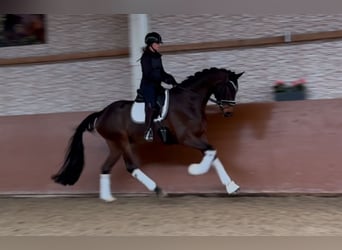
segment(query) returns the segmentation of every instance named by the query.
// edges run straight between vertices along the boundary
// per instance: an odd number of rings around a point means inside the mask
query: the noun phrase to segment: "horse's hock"
[[[240,193],[248,194],[261,193],[324,193],[329,194],[342,193],[340,159],[342,117],[339,115],[342,108],[342,99],[315,100],[245,104],[239,104],[235,108],[233,117],[224,118],[216,106],[209,106],[207,110],[208,118],[208,139],[217,149],[217,154],[231,177],[240,187]],[[85,157],[86,165],[80,180],[73,186],[62,186],[53,182],[50,178],[59,168],[63,160],[68,141],[78,123],[89,113],[85,112],[39,115],[9,116],[0,117],[1,134],[0,139],[1,145],[0,156],[2,161],[0,168],[0,194],[75,194],[98,193],[99,189],[100,166],[107,156],[107,147],[104,141],[98,134],[84,133]],[[187,171],[189,165],[200,161],[202,157],[197,151],[181,146],[169,146],[158,144],[146,144],[138,148],[141,168],[168,193],[227,193],[212,168],[206,175],[190,176]],[[121,159],[112,171],[112,193],[147,193],[146,188],[134,179],[126,170]]]

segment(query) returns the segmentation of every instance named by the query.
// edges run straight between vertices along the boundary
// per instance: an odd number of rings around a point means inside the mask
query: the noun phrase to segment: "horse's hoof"
[[[112,196],[108,196],[106,197],[100,197],[100,199],[106,202],[112,202],[116,200],[117,199]]]
[[[232,117],[233,115],[233,113],[231,112],[224,112],[224,117]]]
[[[158,198],[162,198],[167,197],[168,194],[159,187],[157,186],[155,190],[155,192]]]
[[[230,194],[234,193],[238,191],[240,187],[233,181],[230,182],[230,183],[226,185],[226,189],[229,194]]]

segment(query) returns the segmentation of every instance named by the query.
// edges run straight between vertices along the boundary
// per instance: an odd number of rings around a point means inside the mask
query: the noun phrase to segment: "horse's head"
[[[178,89],[186,90],[186,93],[194,93],[197,95],[202,96],[203,100],[202,104],[204,109],[208,100],[210,100],[217,104],[221,109],[224,115],[225,116],[229,116],[232,114],[233,108],[232,108],[235,104],[235,99],[238,89],[238,79],[242,76],[244,72],[237,74],[229,70],[216,68],[210,68],[196,73],[192,76],[190,76],[179,85],[178,84]],[[209,97],[214,95],[215,99]]]
[[[225,117],[228,117],[232,115],[233,110],[233,106],[236,104],[235,99],[238,89],[238,79],[242,76],[244,72],[243,72],[236,74],[235,72],[229,71],[223,71],[223,72],[214,88],[213,95],[214,93],[215,99],[216,100],[210,99],[214,102],[219,105],[220,109],[221,109]]]

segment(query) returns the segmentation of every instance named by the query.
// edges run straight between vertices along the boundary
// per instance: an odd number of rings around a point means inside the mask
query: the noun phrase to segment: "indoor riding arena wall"
[[[342,134],[341,130],[342,118],[340,114],[342,107],[342,99],[314,100],[244,104],[237,105],[231,118],[224,118],[216,106],[208,106],[208,136],[211,143],[217,148],[219,157],[233,180],[241,186],[239,194],[335,194],[342,193],[342,173],[341,162]],[[9,116],[0,117],[0,143],[1,147],[0,156],[1,161],[0,174],[0,195],[25,195],[29,194],[54,195],[98,194],[100,166],[107,155],[107,148],[102,138],[97,134],[84,133],[84,140],[86,165],[80,180],[73,186],[62,186],[53,182],[49,177],[57,172],[63,160],[68,141],[75,128],[89,112],[43,114],[35,115]],[[188,164],[201,161],[201,154],[194,150],[180,146],[168,146],[153,142],[138,149],[141,168],[167,192],[173,194],[225,194],[226,192],[213,169],[201,176],[190,176],[187,171]],[[143,194],[149,192],[126,171],[121,158],[119,163],[114,167],[112,177],[112,192],[119,194]]]
[[[318,39],[308,42],[290,42],[274,45],[178,52],[171,50],[163,55],[164,68],[180,82],[196,72],[211,67],[222,67],[239,72],[246,71],[239,81],[239,89],[234,116],[224,119],[215,106],[208,107],[208,135],[226,169],[236,183],[240,185],[240,194],[273,193],[318,193],[333,194],[342,192],[341,153],[341,141],[342,72],[339,65],[342,65],[342,36],[336,39]],[[66,187],[55,184],[49,177],[60,168],[69,139],[75,128],[88,113],[101,109],[113,101],[134,98],[135,92],[131,82],[130,58],[128,54],[129,34],[129,14],[100,15],[47,15],[47,43],[43,44],[0,48],[0,194],[6,195],[39,194],[86,194],[98,192],[100,168],[107,154],[107,146],[98,134],[84,133],[86,167],[76,186]],[[307,35],[313,32],[330,32],[341,33],[342,14],[280,15],[259,16],[255,15],[173,15],[151,14],[149,18],[150,29],[162,33],[164,44],[161,49],[179,45],[191,47],[195,43],[234,41],[247,42],[243,39],[266,39],[287,33]],[[187,169],[188,165],[201,160],[201,155],[194,150],[178,146],[167,146],[159,144],[147,144],[139,150],[141,168],[169,193],[226,194],[225,190],[212,168],[207,174],[200,176],[190,176]],[[277,80],[283,80],[288,84],[300,78],[306,79],[307,96],[305,101],[274,102],[273,83]],[[112,189],[113,193],[149,193],[142,185],[129,175],[121,161],[113,168]],[[36,57],[49,58],[48,62],[18,63]],[[98,55],[80,59],[75,59],[89,54]],[[55,60],[65,57],[69,60]],[[124,56],[120,51],[128,51]],[[17,63],[9,64],[12,59]]]

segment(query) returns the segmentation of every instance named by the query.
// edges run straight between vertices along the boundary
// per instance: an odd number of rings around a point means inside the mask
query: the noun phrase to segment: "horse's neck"
[[[211,83],[210,79],[206,79],[204,80],[196,85],[197,86],[193,86],[192,91],[196,93],[200,96],[201,96],[202,102],[203,105],[205,106],[209,100],[210,97],[213,91],[213,86],[209,83]]]

